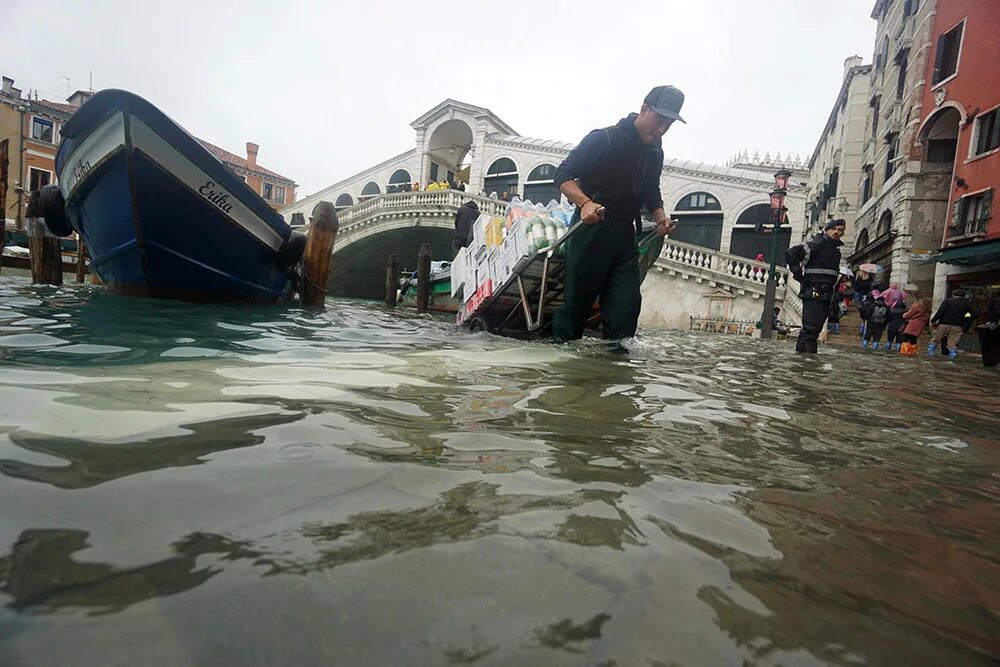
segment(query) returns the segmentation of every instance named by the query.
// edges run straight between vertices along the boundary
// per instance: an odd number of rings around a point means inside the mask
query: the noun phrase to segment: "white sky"
[[[338,0],[334,2],[171,0],[164,2],[1,0],[0,5],[0,73],[15,78],[15,86],[61,102],[66,96],[66,75],[74,89],[87,87],[91,70],[96,88],[121,87],[144,96],[192,133],[242,156],[247,139],[261,144],[259,163],[299,182],[299,198],[414,146],[414,134],[408,123],[448,97],[488,108],[525,136],[576,142],[590,129],[609,125],[638,106],[652,85],[672,83],[686,92],[685,125],[675,124],[665,139],[667,156],[721,164],[743,148],[811,154],[839,89],[844,58],[856,53],[870,63],[876,23],[868,17],[875,0],[645,0],[535,0],[400,2]]]

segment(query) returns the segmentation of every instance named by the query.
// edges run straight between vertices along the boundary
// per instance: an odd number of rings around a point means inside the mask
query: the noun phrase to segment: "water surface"
[[[445,319],[337,300],[323,314],[282,307],[207,306],[116,297],[89,286],[33,287],[21,278],[0,279],[0,665],[475,664],[479,665],[988,664],[1000,658],[1000,474],[998,374],[974,365],[831,350],[803,360],[786,346],[724,336],[645,331],[619,355],[594,342],[558,347],[463,333]]]

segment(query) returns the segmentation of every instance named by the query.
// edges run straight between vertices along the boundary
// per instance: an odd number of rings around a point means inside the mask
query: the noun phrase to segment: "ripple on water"
[[[461,333],[447,319],[338,299],[323,313],[294,308],[188,304],[117,297],[87,286],[44,288],[2,275],[0,358],[0,618],[11,630],[0,644],[0,664],[320,664],[348,660],[354,664],[988,664],[1000,658],[1000,543],[1000,442],[1000,379],[965,359],[952,363],[824,349],[817,359],[801,359],[788,346],[732,337],[645,330],[619,355],[598,340],[558,346]]]

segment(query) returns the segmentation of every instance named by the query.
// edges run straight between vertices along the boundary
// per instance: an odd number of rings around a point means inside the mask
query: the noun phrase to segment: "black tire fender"
[[[307,239],[306,235],[299,231],[293,230],[277,251],[276,260],[276,265],[283,271],[288,271],[294,268],[302,258],[306,245]]]
[[[69,236],[73,231],[66,214],[65,202],[59,186],[54,185],[47,185],[39,191],[39,203],[48,231],[55,236],[62,237]]]

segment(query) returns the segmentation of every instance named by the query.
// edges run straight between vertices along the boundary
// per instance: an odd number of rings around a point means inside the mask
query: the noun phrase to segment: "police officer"
[[[580,339],[595,300],[599,297],[604,337],[619,338],[635,336],[641,301],[635,222],[643,208],[650,212],[661,237],[674,228],[664,211],[659,185],[663,163],[662,136],[676,120],[684,122],[679,113],[684,100],[683,92],[671,86],[657,86],[647,95],[639,113],[632,113],[613,126],[592,131],[570,153],[555,172],[554,181],[564,195],[577,207],[572,221],[585,223],[566,241],[564,304],[554,316],[553,335],[557,341]]]
[[[786,259],[790,272],[801,283],[800,294],[803,306],[802,328],[799,334],[796,349],[800,353],[817,353],[817,338],[830,313],[839,276],[841,239],[846,229],[846,222],[842,219],[834,219],[826,225],[823,232],[808,241],[790,248],[786,252]]]

